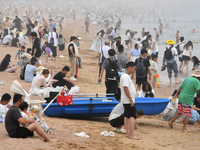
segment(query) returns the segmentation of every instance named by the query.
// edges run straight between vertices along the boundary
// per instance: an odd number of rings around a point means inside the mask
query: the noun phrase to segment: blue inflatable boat
[[[97,97],[99,98],[93,97],[77,97],[73,98],[73,104],[71,105],[65,106],[61,106],[56,103],[52,103],[46,110],[44,113],[46,116],[55,117],[108,117],[110,114],[112,110],[119,102],[113,97]],[[136,109],[140,110],[139,109],[143,110],[145,116],[146,115],[153,115],[160,114],[166,107],[170,99],[154,98],[136,98],[136,103],[135,101]],[[43,109],[49,104],[47,103],[42,105]]]

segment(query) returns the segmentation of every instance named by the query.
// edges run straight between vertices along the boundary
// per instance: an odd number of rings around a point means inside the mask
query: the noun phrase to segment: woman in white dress
[[[98,52],[99,52],[103,45],[103,41],[102,37],[103,37],[105,32],[103,31],[105,30],[102,30],[98,32],[96,36],[90,49],[91,50]]]
[[[53,83],[57,81],[55,80],[50,79],[48,83],[46,82],[46,78],[50,77],[49,76],[49,72],[50,73],[48,69],[45,69],[43,70],[41,75],[38,75],[33,79],[31,88],[29,92],[31,95],[40,96],[41,96],[42,92],[44,95],[44,97],[49,97],[49,93],[52,91],[60,92],[58,91],[60,90],[52,87],[48,87]]]

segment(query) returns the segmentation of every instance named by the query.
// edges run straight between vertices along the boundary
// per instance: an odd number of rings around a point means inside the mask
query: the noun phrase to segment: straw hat
[[[200,77],[200,70],[199,69],[195,69],[194,73],[190,76],[199,77]]]
[[[35,74],[40,75],[41,75],[44,69],[47,69],[41,66],[40,65],[37,69],[37,73]]]
[[[168,40],[165,42],[169,45],[173,45],[177,42],[175,42],[171,39],[172,40]]]
[[[111,43],[110,42],[109,40],[105,40],[106,45],[107,43]]]

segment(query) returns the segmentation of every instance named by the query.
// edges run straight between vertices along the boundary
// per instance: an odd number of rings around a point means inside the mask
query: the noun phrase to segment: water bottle
[[[172,108],[176,108],[176,99],[172,99]]]

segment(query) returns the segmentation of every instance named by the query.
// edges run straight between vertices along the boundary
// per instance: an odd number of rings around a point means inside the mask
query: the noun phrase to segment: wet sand
[[[72,118],[74,119],[60,118],[44,117],[47,125],[55,130],[55,138],[59,140],[58,142],[53,142],[49,143],[43,142],[41,138],[35,133],[34,138],[18,139],[8,137],[3,123],[0,124],[0,149],[10,149],[23,150],[30,149],[39,150],[68,149],[73,150],[77,149],[98,150],[107,150],[114,149],[118,150],[127,149],[135,149],[139,150],[144,149],[158,150],[179,149],[199,149],[199,127],[190,125],[188,126],[194,133],[185,133],[181,132],[182,123],[174,123],[174,129],[172,129],[168,126],[168,122],[161,120],[161,115],[156,115],[154,116],[144,116],[139,119],[139,128],[135,131],[135,135],[141,138],[141,140],[137,141],[126,138],[125,134],[115,133],[115,137],[106,137],[99,135],[103,130],[110,131],[114,129],[110,125],[107,118]],[[104,78],[102,84],[103,85],[96,85],[98,73],[98,57],[97,53],[89,50],[97,30],[98,32],[101,28],[91,24],[89,28],[90,34],[85,34],[84,17],[82,16],[78,16],[76,21],[70,21],[70,25],[63,24],[64,28],[63,33],[67,39],[66,41],[69,41],[70,36],[73,35],[82,37],[83,44],[80,47],[85,49],[78,52],[82,60],[82,68],[79,69],[78,78],[76,85],[80,87],[80,94],[91,93],[105,93]],[[6,81],[6,85],[0,85],[1,95],[6,92],[13,94],[10,90],[13,80],[17,79],[26,91],[30,91],[31,84],[19,79],[20,68],[16,73],[11,74],[7,73],[0,73],[0,80]],[[68,54],[66,49],[64,53],[65,58],[58,57],[56,65],[52,60],[48,64],[44,64],[45,57],[40,57],[44,66],[50,69],[53,69],[53,76],[66,65],[69,65]],[[17,65],[17,60],[14,59],[18,49],[16,48],[11,48],[0,45],[0,56],[1,60],[8,53],[12,55],[11,64],[15,64],[19,68]],[[156,97],[164,98],[168,98],[176,87],[171,88],[165,85],[161,85],[161,88],[155,89]],[[83,131],[92,138],[86,138],[76,137],[75,133]],[[32,96],[31,99],[36,99],[37,97]],[[166,80],[168,80],[166,73]]]

